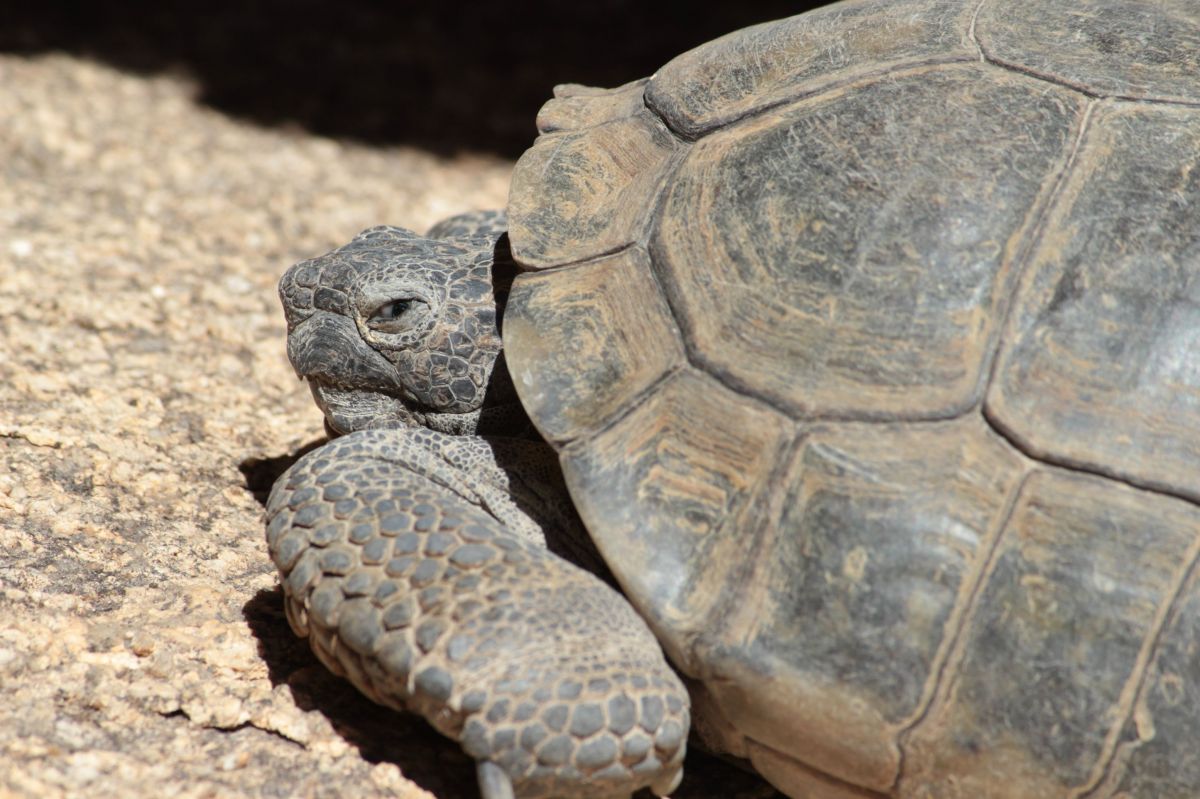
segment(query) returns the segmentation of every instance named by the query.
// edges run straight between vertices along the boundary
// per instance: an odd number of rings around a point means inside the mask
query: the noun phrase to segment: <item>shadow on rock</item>
[[[536,112],[558,82],[612,87],[648,75],[676,54],[719,35],[750,24],[797,13],[816,3],[763,0],[755,3],[679,4],[618,0],[578,3],[538,0],[518,5],[470,0],[448,3],[321,2],[282,0],[229,4],[185,0],[164,0],[154,3],[10,3],[0,30],[0,51],[27,53],[62,51],[95,58],[123,69],[141,72],[182,71],[199,82],[199,100],[223,112],[266,125],[297,125],[314,133],[382,144],[406,144],[445,154],[468,150],[514,157],[532,142]]]
[[[292,453],[270,457],[249,457],[239,463],[238,468],[245,480],[245,487],[261,505],[265,507],[272,487],[278,478],[303,456],[328,442],[328,436],[307,443]]]

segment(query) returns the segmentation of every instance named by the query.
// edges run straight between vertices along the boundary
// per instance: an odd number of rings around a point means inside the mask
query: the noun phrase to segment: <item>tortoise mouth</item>
[[[453,435],[468,435],[496,428],[501,431],[521,427],[516,421],[525,419],[523,408],[515,401],[490,404],[481,409],[457,413],[412,408],[401,399],[378,390],[342,386],[318,376],[301,377],[307,382],[315,401],[333,432],[343,434],[368,429],[421,427]]]
[[[333,429],[340,434],[365,429],[383,427],[408,426],[419,423],[416,417],[400,399],[377,390],[342,386],[317,375],[301,376],[308,384],[315,402]]]

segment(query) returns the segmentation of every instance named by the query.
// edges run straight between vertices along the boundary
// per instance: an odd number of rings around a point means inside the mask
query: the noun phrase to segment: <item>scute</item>
[[[972,63],[920,69],[807,101],[708,136],[694,147],[673,179],[651,247],[697,361],[740,390],[761,397],[797,416],[869,419],[948,418],[978,403],[1013,280],[1013,261],[1039,207],[1067,162],[1085,99],[1034,80]]]
[[[1200,510],[1191,503],[1119,486],[1101,478],[1049,470],[1034,472],[1023,487],[950,665],[954,675],[909,743],[900,797],[1076,797],[1103,775],[1118,733],[1134,712],[1134,700],[1159,630],[1200,548]],[[996,773],[1007,775],[1005,787],[993,785]],[[955,785],[943,784],[940,774],[955,774]]]
[[[510,240],[513,255],[526,268],[549,267],[615,252],[641,238],[648,223],[647,213],[657,196],[677,143],[656,116],[641,107],[626,116],[628,104],[602,94],[579,97],[582,105],[591,103],[617,116],[583,130],[563,130],[542,135],[521,160],[522,168],[514,172],[509,197]],[[587,110],[574,108],[568,116],[585,124],[594,118]],[[625,99],[622,89],[615,91],[621,101]]]
[[[1112,769],[1104,789],[1114,789],[1112,795],[1161,799],[1190,796],[1200,781],[1200,752],[1195,745],[1196,708],[1200,706],[1200,685],[1193,676],[1200,673],[1200,647],[1195,646],[1200,637],[1200,573],[1194,569],[1175,604],[1154,658],[1121,733]]]
[[[1029,451],[1054,461],[1082,467],[1200,499],[1200,272],[1200,109],[1103,103],[1095,111],[1068,181],[1050,216],[1010,319],[987,407],[990,416]]]
[[[544,135],[568,131],[582,130],[616,120],[637,116],[644,108],[644,91],[647,80],[642,79],[611,90],[600,89],[574,84],[555,85],[553,98],[540,109],[536,121],[537,132]]]
[[[745,116],[827,88],[832,84],[935,61],[972,60],[977,54],[968,37],[973,8],[959,0],[873,0],[865,2],[835,4],[806,14],[737,31],[682,54],[657,71],[646,89],[647,104],[661,114],[672,128],[690,139]]]
[[[552,441],[569,440],[600,427],[634,397],[683,362],[683,348],[669,310],[652,275],[647,254],[640,247],[631,249],[556,274],[532,275],[522,280],[510,296],[505,323],[506,345],[521,353],[521,367],[513,371],[514,382],[522,401],[544,437]]]
[[[767,482],[779,454],[795,435],[788,421],[764,406],[729,391],[711,379],[687,369],[667,379],[645,401],[600,432],[562,450],[563,472],[579,513],[628,598],[647,619],[675,662],[696,673],[691,647],[694,638],[710,622],[709,613],[732,578],[729,569],[749,562],[755,543],[756,520],[764,520]]]
[[[1030,0],[986,1],[980,8],[973,29],[983,53],[991,60],[1076,87],[1095,95],[1162,101],[1200,103],[1200,5],[1193,0]]]
[[[718,678],[708,688],[737,728],[763,744],[788,753],[802,753],[806,763],[838,778],[886,791],[897,779],[900,762],[898,734],[923,713],[961,619],[961,609],[974,591],[1027,465],[976,416],[949,422],[880,425],[860,424],[822,426],[808,431],[775,490],[778,502],[750,582],[730,584],[730,604],[711,615],[723,623],[708,625],[698,644],[705,670]],[[705,572],[719,568],[715,562],[696,566]]]

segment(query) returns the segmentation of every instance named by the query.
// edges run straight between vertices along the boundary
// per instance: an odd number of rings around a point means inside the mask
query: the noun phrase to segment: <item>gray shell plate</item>
[[[1193,1],[899,0],[847,3],[733,34],[678,57],[649,80],[605,93],[564,86],[538,117],[543,134],[516,168],[509,210],[513,253],[523,267],[505,317],[505,349],[518,391],[535,424],[557,446],[575,503],[617,578],[683,671],[704,681],[731,732],[726,742],[791,795],[933,797],[1194,796],[1199,789],[1200,641],[1187,609],[1200,600],[1194,567],[1200,548],[1200,215],[1200,10]]]

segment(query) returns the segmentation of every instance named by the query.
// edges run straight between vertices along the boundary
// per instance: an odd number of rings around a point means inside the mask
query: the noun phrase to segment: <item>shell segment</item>
[[[897,735],[924,711],[931,697],[947,653],[1026,466],[977,416],[948,423],[821,426],[807,434],[776,488],[777,496],[760,558],[741,588],[736,610],[722,622],[728,632],[704,637],[698,658],[715,678],[709,688],[737,728],[772,749],[803,754],[805,762],[841,779],[885,791],[895,782],[901,764]]]
[[[549,129],[557,127],[547,120],[560,119],[562,125],[589,124],[599,117],[607,121],[577,130],[567,129],[542,135],[521,160],[522,168],[514,173],[509,196],[510,238],[514,257],[528,268],[553,266],[615,252],[643,236],[647,223],[645,208],[654,201],[678,143],[659,119],[640,105],[631,110],[626,102],[614,102],[612,94],[625,101],[629,88],[612,92],[580,95],[573,107],[559,112],[549,107],[542,115],[542,123]]]
[[[511,296],[506,312],[506,345],[524,354],[523,367],[512,370],[526,408],[538,421],[542,434],[554,441],[568,440],[598,427],[627,403],[685,360],[669,310],[650,272],[646,251],[633,247],[618,254],[573,268],[569,281],[556,274],[530,275],[523,279],[521,290]]]
[[[536,119],[538,133],[543,135],[567,131],[577,131],[616,120],[634,117],[644,110],[644,101],[643,97],[646,80],[642,79],[611,90],[600,89],[574,84],[562,84],[554,87],[554,97],[541,108]]]
[[[1091,94],[1149,100],[1200,103],[1200,6],[1193,0],[1166,0],[1063,2],[1059,0],[1027,0],[1003,2],[988,0],[980,9],[973,29],[985,55],[994,61],[1076,87]]]
[[[978,56],[968,37],[973,4],[955,0],[875,0],[868,2],[834,4],[800,16],[747,28],[707,43],[672,60],[655,74],[646,89],[647,102],[677,131],[692,138],[745,116],[827,88],[832,84],[931,61],[970,60]]]
[[[1121,730],[1113,766],[1098,795],[1141,797],[1162,797],[1181,794],[1181,786],[1200,786],[1200,754],[1195,746],[1196,708],[1200,706],[1200,686],[1193,676],[1200,673],[1200,648],[1195,644],[1200,638],[1200,573],[1194,568],[1173,610],[1145,679]]]
[[[693,639],[701,633],[714,607],[719,606],[739,564],[750,565],[769,487],[768,479],[780,452],[793,435],[791,424],[773,411],[727,390],[711,379],[689,370],[669,378],[642,404],[593,437],[563,451],[562,462],[568,486],[588,530],[604,531],[595,537],[599,550],[636,608],[646,618],[673,660],[694,675],[699,668],[691,651]]]
[[[1006,331],[995,382],[987,398],[987,412],[1014,438],[1036,455],[1200,498],[1200,316],[1200,109],[1119,104],[1097,110],[1071,176],[1048,222]]]
[[[950,797],[997,794],[991,783],[997,774],[1005,774],[1007,796],[1076,797],[1101,777],[1120,729],[1131,715],[1147,657],[1170,606],[1197,553],[1200,510],[1189,503],[1112,484],[1102,478],[1052,471],[1034,473],[1023,487],[961,641],[961,651],[951,657],[950,677],[935,705],[909,742],[900,796]],[[944,784],[942,774],[955,774],[955,786]]]
[[[1042,198],[1067,160],[1085,99],[1039,82],[972,64],[930,68],[805,102],[710,135],[696,145],[672,181],[651,246],[696,360],[744,392],[760,396],[793,414],[848,418],[943,418],[961,413],[978,401],[1013,281],[1013,258]]]

